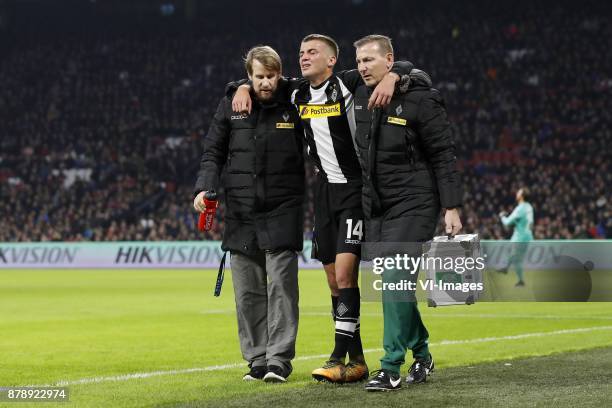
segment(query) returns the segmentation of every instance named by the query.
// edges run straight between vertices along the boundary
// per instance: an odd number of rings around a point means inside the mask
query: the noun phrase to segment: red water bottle
[[[218,205],[217,196],[216,192],[212,190],[205,193],[203,201],[205,206],[205,210],[200,213],[198,223],[198,229],[203,232],[208,231],[212,228],[213,222],[215,218]]]

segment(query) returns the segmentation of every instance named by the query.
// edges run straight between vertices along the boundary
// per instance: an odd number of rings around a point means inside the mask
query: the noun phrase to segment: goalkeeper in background
[[[523,263],[526,255],[529,242],[533,240],[533,236],[532,231],[534,219],[534,213],[532,205],[528,202],[529,196],[529,192],[527,188],[523,187],[518,190],[516,194],[516,200],[518,204],[509,216],[504,211],[499,214],[502,223],[505,227],[514,226],[514,231],[511,240],[513,247],[512,253],[505,267],[497,270],[502,273],[506,273],[511,265],[514,264],[518,280],[515,286],[520,287],[525,286],[524,279]]]

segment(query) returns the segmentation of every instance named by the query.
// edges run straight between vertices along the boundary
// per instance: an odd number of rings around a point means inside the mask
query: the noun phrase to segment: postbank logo
[[[324,117],[338,116],[342,115],[341,114],[340,102],[335,104],[327,105],[300,105],[299,108],[300,117],[303,119],[308,119]]]

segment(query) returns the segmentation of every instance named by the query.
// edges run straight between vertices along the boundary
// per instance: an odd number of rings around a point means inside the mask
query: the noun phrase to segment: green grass
[[[298,388],[286,390],[268,388],[275,392],[261,392],[230,401],[224,398],[214,401],[194,401],[182,404],[167,404],[166,407],[192,407],[217,406],[234,407],[257,406],[290,406],[295,407],[332,406],[329,400],[333,398],[333,407],[377,406],[394,407],[406,407],[408,402],[431,407],[479,407],[506,406],[524,407],[531,406],[550,407],[603,407],[612,405],[612,348],[607,348],[524,359],[475,365],[464,367],[453,367],[434,372],[427,383],[414,386],[404,386],[401,390],[389,393],[369,393],[362,391],[363,384],[335,385],[310,383]]]
[[[244,406],[258,398],[276,398],[280,405],[295,405],[285,395],[308,401],[307,394],[318,394],[327,401],[341,400],[349,393],[356,393],[356,404],[365,394],[357,387],[318,387],[310,381],[310,371],[321,363],[332,347],[333,331],[329,310],[329,294],[322,271],[300,271],[300,323],[294,372],[288,384],[277,386],[259,383],[249,385],[238,380],[245,371],[239,350],[230,273],[219,299],[212,296],[216,273],[212,271],[79,270],[71,271],[33,271],[1,270],[0,275],[0,386],[69,383],[73,406],[169,406],[192,403],[196,405],[240,403]],[[612,346],[612,303],[481,303],[474,305],[430,309],[421,304],[421,310],[431,335],[432,348],[439,371],[434,382],[415,395],[426,401],[433,402],[427,394],[465,393],[460,377],[466,366],[550,354]],[[362,334],[370,368],[378,368],[382,334],[381,306],[375,303],[363,303],[362,308]],[[103,380],[90,383],[73,383],[77,380],[190,368],[207,369],[188,373],[182,372],[138,379],[132,378],[119,381]],[[522,372],[510,380],[509,385],[495,390],[501,397],[488,405],[505,402],[504,395],[533,385],[530,374]],[[551,379],[549,384],[566,383],[574,365],[555,371],[557,380]],[[535,361],[563,367],[563,355],[539,360],[525,360],[525,364]],[[472,344],[443,343],[446,340],[484,339]],[[497,363],[482,366],[485,373],[505,369]],[[505,338],[526,333],[550,333],[531,337]],[[547,385],[542,382],[542,403],[546,402]],[[582,370],[597,372],[599,366],[594,363]],[[216,365],[231,365],[225,369],[209,370]],[[458,398],[455,405],[467,404],[469,400]],[[483,377],[490,388],[492,374]],[[535,394],[527,405],[535,405]],[[566,404],[574,401],[568,393]],[[586,327],[589,331],[570,331]],[[312,404],[322,402],[313,397]],[[465,388],[476,387],[470,382]]]

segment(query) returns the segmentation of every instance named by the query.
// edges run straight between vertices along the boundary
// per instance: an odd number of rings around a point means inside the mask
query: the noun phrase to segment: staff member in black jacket
[[[237,114],[232,111],[230,98],[224,97],[219,105],[208,133],[204,140],[204,150],[195,190],[194,209],[204,211],[203,195],[207,190],[217,190],[221,171],[225,166],[226,174],[224,180],[226,212],[222,249],[230,251],[241,351],[250,368],[243,380],[263,379],[268,382],[285,382],[292,369],[291,361],[295,355],[295,344],[298,322],[298,270],[297,251],[302,250],[303,240],[304,167],[302,148],[302,138],[297,113],[288,102],[277,99],[275,95],[286,92],[277,88],[281,72],[281,61],[279,56],[270,46],[258,46],[249,51],[245,60],[246,70],[251,81],[254,103],[250,114]]]
[[[421,71],[413,70],[411,74],[412,85],[403,93],[396,92],[386,107],[367,110],[369,94],[393,64],[393,51],[390,38],[379,35],[370,35],[355,42],[358,68],[366,85],[357,90],[355,98],[357,130],[356,139],[364,178],[363,197],[366,243],[382,244],[371,256],[392,256],[384,243],[416,243],[432,240],[441,210],[444,214],[447,234],[455,235],[462,228],[457,208],[462,202],[462,188],[456,168],[454,141],[442,98],[431,86],[428,76]],[[415,360],[406,379],[407,383],[423,383],[434,366],[428,347],[428,333],[423,323],[414,296],[403,297],[386,291],[383,296],[384,334],[383,339],[385,355],[381,360],[382,369],[375,374],[366,385],[366,390],[393,390],[401,388],[400,367],[404,363],[406,351],[410,348]],[[396,269],[383,271],[383,282],[397,282],[411,276]],[[411,256],[420,256],[417,245],[408,246]]]

